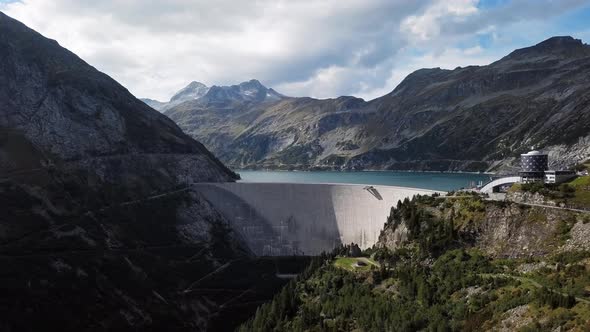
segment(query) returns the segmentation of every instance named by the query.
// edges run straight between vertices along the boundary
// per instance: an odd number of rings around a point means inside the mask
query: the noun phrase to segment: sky
[[[587,43],[590,39],[590,0],[256,0],[0,0],[0,11],[19,20],[49,38],[54,39],[95,67],[111,76],[125,86],[136,96],[166,101],[177,91],[192,81],[199,81],[209,85],[232,85],[255,78],[285,95],[327,98],[348,95],[372,99],[390,92],[411,72],[418,69],[437,67],[451,69],[461,66],[489,64],[517,48],[530,46],[556,35],[570,35]]]

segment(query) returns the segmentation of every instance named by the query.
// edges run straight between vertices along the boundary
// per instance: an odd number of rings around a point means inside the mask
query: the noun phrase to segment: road
[[[164,192],[149,196],[139,199],[123,202],[113,205],[107,206],[94,210],[88,210],[80,215],[87,216],[92,216],[92,214],[98,212],[102,212],[115,207],[121,207],[139,204],[145,202],[162,198],[183,192],[191,191],[191,185],[182,188]],[[64,227],[70,224],[58,224],[60,225],[55,225],[31,232],[24,235],[19,238],[14,239],[1,243],[0,242],[0,247],[6,246],[12,243],[17,242],[33,235],[45,232],[49,232],[58,230],[63,227]],[[0,182],[2,182],[1,178]]]
[[[182,293],[189,293],[195,290],[191,289],[202,281],[212,276],[213,275],[218,273],[229,267],[235,260],[233,260],[224,264],[215,270],[211,272],[197,280],[190,284]]]
[[[583,213],[590,213],[590,210],[572,208],[556,206],[543,204],[537,204],[529,203],[517,202],[505,199],[505,194],[495,198],[493,195],[495,194],[490,194],[490,196],[485,200],[492,201],[503,201],[529,206],[545,208],[564,210]],[[460,197],[466,197],[464,196],[457,196]],[[452,195],[448,198],[453,197]],[[468,197],[470,196],[465,196]]]
[[[159,246],[148,246],[133,248],[109,248],[105,247],[96,249],[67,249],[65,250],[57,248],[31,248],[31,250],[39,250],[36,252],[32,253],[14,254],[0,253],[0,258],[23,258],[42,257],[59,255],[70,254],[83,254],[105,252],[124,253],[143,252],[152,250],[171,249],[203,249],[203,246],[185,245],[163,245]]]
[[[120,207],[139,204],[145,202],[152,200],[158,199],[173,195],[178,193],[185,192],[191,190],[191,185],[179,189],[165,192],[146,197],[139,199],[128,201],[105,207],[92,211],[86,211],[85,215],[95,212],[101,212],[110,209],[114,207]]]
[[[524,203],[516,203],[519,204],[526,205],[530,206],[548,208],[555,209],[566,210],[576,212],[586,213],[590,213],[590,210],[577,209],[573,208],[562,207],[547,205],[540,204]]]

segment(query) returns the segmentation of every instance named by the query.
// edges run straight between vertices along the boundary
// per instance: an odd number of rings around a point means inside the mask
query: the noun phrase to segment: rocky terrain
[[[523,205],[513,202],[503,202],[485,201],[480,198],[472,196],[455,197],[451,196],[433,200],[428,200],[428,204],[419,205],[419,214],[403,213],[403,209],[393,209],[388,221],[380,235],[377,247],[386,248],[393,250],[402,247],[411,240],[409,234],[412,228],[412,218],[424,217],[421,213],[425,213],[444,222],[452,221],[458,237],[468,246],[477,248],[490,257],[499,258],[521,258],[548,255],[559,251],[570,250],[590,251],[590,241],[583,238],[590,230],[590,213],[586,213],[552,208]]]
[[[135,98],[123,87],[70,52],[6,15],[0,14],[0,161],[0,263],[3,267],[0,277],[0,331],[61,330],[65,331],[170,330],[229,330],[285,282],[274,276],[276,262],[255,260],[239,237],[228,228],[227,221],[190,185],[199,182],[233,181],[237,176],[216,159],[204,146],[186,134],[172,121]],[[246,290],[252,292],[235,298]]]
[[[322,100],[284,97],[259,100],[232,98],[232,102],[215,103],[192,100],[170,108],[165,112],[188,133],[201,141],[225,162],[233,167],[316,169],[381,169],[499,171],[510,172],[519,155],[533,147],[545,149],[556,168],[571,165],[588,157],[590,153],[590,103],[587,93],[589,87],[590,47],[571,37],[554,37],[533,46],[517,50],[490,65],[461,67],[451,70],[435,68],[419,70],[411,74],[389,94],[370,101],[349,97]]]
[[[273,105],[286,98],[273,90],[265,87],[257,80],[252,80],[238,85],[228,86],[212,86],[202,98],[190,100],[169,108],[164,113],[172,119],[188,134],[198,139],[205,139],[208,148],[217,153],[227,154],[232,153],[232,149],[228,148],[240,133],[245,130],[265,112],[265,108]],[[258,155],[260,150],[256,143],[251,143],[249,155]],[[259,144],[265,146],[264,141]]]

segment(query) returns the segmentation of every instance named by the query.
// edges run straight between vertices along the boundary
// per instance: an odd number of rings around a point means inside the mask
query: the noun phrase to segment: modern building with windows
[[[558,184],[565,182],[577,176],[575,172],[571,170],[548,170],[548,155],[537,151],[531,151],[525,154],[521,154],[521,169],[518,176],[507,176],[494,179],[482,186],[479,190],[484,193],[491,193],[504,192],[515,183],[531,183],[536,182]]]
[[[521,154],[521,170],[519,174],[521,178],[521,182],[525,183],[536,182],[543,182],[545,179],[545,172],[548,168],[548,155],[542,153],[538,151],[531,151],[525,154]]]
[[[545,183],[555,183],[557,184],[562,183],[575,177],[576,177],[576,172],[572,170],[549,170],[545,171]]]

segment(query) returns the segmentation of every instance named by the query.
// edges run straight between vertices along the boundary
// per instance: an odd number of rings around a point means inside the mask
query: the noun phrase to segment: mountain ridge
[[[208,103],[217,103],[226,104],[239,101],[261,102],[267,100],[279,100],[286,97],[271,88],[267,88],[255,79],[228,86],[219,85],[215,85],[208,87],[204,84],[197,81],[193,81],[173,95],[168,102],[163,102],[147,98],[141,98],[142,101],[151,107],[161,112],[165,112],[170,109],[184,103],[200,101],[199,104]]]
[[[413,72],[388,94],[368,101],[351,97],[324,99],[286,97],[266,104],[238,102],[221,107],[196,101],[170,108],[165,113],[190,135],[202,141],[225,162],[235,168],[316,169],[372,169],[458,171],[488,171],[513,172],[516,157],[533,146],[546,149],[553,161],[552,167],[563,167],[576,163],[590,155],[590,150],[584,143],[590,139],[590,130],[584,120],[588,103],[582,91],[589,86],[583,74],[589,70],[590,46],[577,39],[562,36],[550,38],[535,45],[519,49],[486,66],[470,66],[453,69],[427,68]],[[465,129],[470,139],[462,138],[458,125]]]

